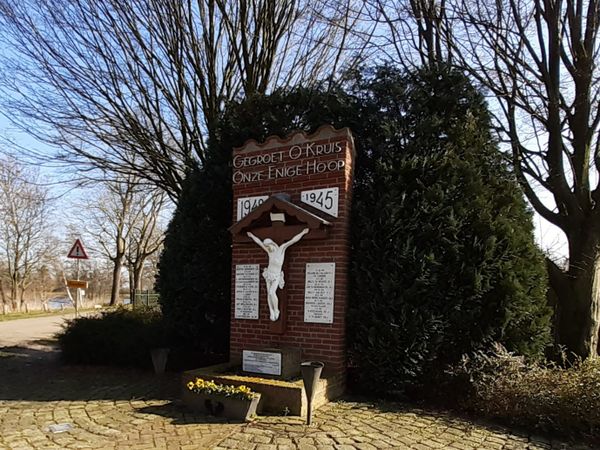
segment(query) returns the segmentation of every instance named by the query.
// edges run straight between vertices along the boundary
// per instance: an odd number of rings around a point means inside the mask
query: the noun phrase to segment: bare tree
[[[112,289],[114,270],[114,262],[98,251],[96,247],[91,245],[95,243],[91,236],[86,234],[74,233],[65,241],[71,245],[75,238],[81,238],[89,255],[89,259],[76,261],[71,259],[63,260],[58,272],[60,276],[60,285],[70,299],[74,302],[74,297],[75,289],[66,287],[67,279],[76,279],[78,275],[80,279],[87,281],[88,287],[84,290],[85,296],[80,307],[84,306],[86,302],[88,307],[91,302],[98,304],[102,304],[110,300]]]
[[[129,237],[126,258],[129,270],[130,290],[130,296],[132,303],[137,293],[141,291],[146,265],[150,257],[158,252],[164,240],[165,222],[161,214],[165,205],[166,199],[164,194],[155,189],[153,191],[145,190],[137,192],[133,204],[128,223],[129,231]]]
[[[598,351],[600,324],[600,181],[598,176],[600,167],[600,143],[598,138],[600,87],[598,74],[599,50],[600,3],[596,0],[505,0],[493,4],[465,0],[456,7],[455,31],[462,39],[455,39],[453,45],[456,62],[496,96],[498,110],[498,125],[501,136],[510,144],[514,168],[528,200],[539,214],[564,232],[569,243],[569,264],[565,271],[551,260],[547,259],[551,286],[558,299],[556,327],[558,342],[582,357],[596,356]]]
[[[339,20],[330,24],[335,27],[345,27],[353,42],[359,42],[362,47],[362,54],[368,57],[368,62],[372,63],[393,62],[405,68],[412,69],[427,64],[432,65],[441,62],[447,63],[452,60],[451,46],[453,35],[450,22],[447,16],[447,0],[363,0],[359,8],[347,6],[354,21],[351,26]]]
[[[145,263],[161,246],[163,238],[164,212],[167,201],[166,194],[156,188],[149,189],[147,185],[139,183],[139,179],[131,176],[121,178],[116,181],[104,183],[100,191],[95,191],[82,207],[85,212],[80,218],[80,222],[91,238],[91,248],[97,249],[99,253],[112,262],[112,284],[110,305],[118,303],[123,268],[129,269],[131,295],[135,294],[135,290],[140,288]]]
[[[91,261],[86,272],[86,277],[89,281],[86,291],[86,301],[93,302],[99,304],[104,303],[108,298],[109,300],[112,292],[112,279],[113,272],[112,261],[103,258],[97,261]]]
[[[9,273],[6,262],[2,261],[0,265],[0,296],[2,303],[2,314],[6,315],[11,309],[11,303],[10,299],[7,295],[5,287],[7,284],[10,285],[10,278]]]
[[[62,272],[62,263],[61,259],[64,258],[64,254],[58,254],[56,250],[59,248],[58,240],[52,236],[52,240],[48,242],[48,246],[52,249],[43,261],[39,263],[32,274],[31,281],[26,297],[26,302],[33,307],[42,308],[46,308],[48,300],[52,298],[55,291],[61,289],[63,285],[61,276]]]
[[[81,221],[86,231],[97,243],[99,252],[112,262],[112,279],[110,301],[110,306],[118,303],[121,284],[122,270],[124,266],[130,230],[128,225],[131,212],[134,206],[134,200],[139,186],[134,177],[126,177],[111,183],[106,183],[100,193],[95,193],[82,208],[86,211],[85,217],[81,217]]]
[[[51,228],[50,219],[50,202],[44,189],[37,185],[38,175],[35,171],[27,170],[13,159],[0,160],[0,251],[4,260],[8,282],[9,297],[13,311],[19,310],[25,306],[25,292],[31,284],[34,272],[41,269],[43,265],[47,264],[52,253],[52,240],[49,232]]]
[[[338,20],[348,24],[348,16],[336,2],[297,0],[164,0],[133,0],[125,2],[114,0],[0,0],[0,40],[6,48],[0,70],[1,102],[16,124],[39,139],[61,148],[57,158],[69,165],[77,164],[81,170],[99,169],[122,174],[133,174],[165,190],[174,199],[178,197],[186,167],[204,162],[207,141],[226,102],[251,94],[267,92],[270,88],[302,83],[306,85],[336,73],[340,67],[351,65],[360,59],[360,48],[355,46],[339,47],[340,41],[350,45],[347,28],[333,26]]]

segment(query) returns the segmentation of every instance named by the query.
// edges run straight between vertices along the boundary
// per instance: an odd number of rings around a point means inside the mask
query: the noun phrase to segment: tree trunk
[[[2,302],[2,314],[5,315],[7,314],[7,303],[5,294],[4,289],[3,283],[1,277],[0,280],[0,294]]]
[[[26,291],[22,288],[19,288],[19,307],[21,311],[24,310],[27,312],[28,312],[28,308],[26,303],[25,300],[24,291]]]
[[[116,305],[119,299],[120,284],[121,278],[122,261],[122,257],[118,257],[113,259],[114,266],[112,280],[112,286],[111,293],[110,306]]]
[[[130,304],[136,307],[135,300],[136,300],[135,295],[136,294],[133,279],[134,281],[133,270],[133,265],[129,264],[128,270],[129,280],[129,288]]]
[[[137,294],[138,293],[142,292],[142,285],[141,287],[142,281],[143,267],[145,259],[140,260],[142,261],[137,261],[133,268],[133,282],[134,290]]]
[[[14,276],[11,280],[10,293],[11,307],[13,312],[17,312],[18,311],[18,307],[17,288],[17,282]]]
[[[555,323],[558,343],[565,346],[568,350],[583,358],[594,357],[598,356],[598,349],[600,326],[600,251],[598,239],[591,230],[584,234],[583,238],[569,238],[569,245],[570,251],[568,272],[560,274],[550,270],[550,283],[558,298]]]
[[[20,310],[25,310],[28,314],[29,310],[29,305],[27,301],[25,299],[26,284],[22,279],[21,282],[19,286],[18,287],[19,294]]]

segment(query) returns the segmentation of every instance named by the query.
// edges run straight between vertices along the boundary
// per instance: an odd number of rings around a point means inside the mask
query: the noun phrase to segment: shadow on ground
[[[59,352],[50,340],[29,342],[26,346],[0,347],[0,400],[47,401],[74,400],[104,400],[161,399],[170,400],[178,397],[178,374],[169,373],[159,377],[148,371],[107,367],[77,366],[61,365],[59,358]]]
[[[245,423],[240,421],[229,420],[225,418],[206,415],[202,415],[187,408],[181,401],[176,400],[162,405],[156,405],[139,408],[136,408],[136,412],[143,414],[155,415],[170,419],[172,424],[188,425],[191,424],[224,424]]]
[[[498,419],[478,417],[463,411],[442,409],[433,405],[421,405],[417,406],[399,401],[388,401],[384,399],[380,399],[374,402],[362,396],[347,396],[351,410],[369,409],[381,417],[399,415],[410,417],[427,417],[431,422],[443,427],[452,428],[460,431],[467,436],[477,430],[486,430],[491,433],[500,434],[507,433],[509,429],[511,434],[519,439],[526,440],[533,432],[539,439],[542,435],[549,440],[555,439],[592,444],[594,448],[600,449],[600,436],[590,435],[572,435],[560,433],[553,429],[529,429],[518,424]]]

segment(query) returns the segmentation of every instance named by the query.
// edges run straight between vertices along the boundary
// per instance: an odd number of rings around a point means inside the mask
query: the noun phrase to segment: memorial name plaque
[[[333,313],[335,282],[335,263],[306,263],[305,291],[304,322],[317,323],[333,323]]]
[[[259,315],[259,264],[240,264],[236,265],[235,276],[235,311],[234,315],[236,319],[258,319]]]
[[[242,370],[245,372],[250,372],[264,374],[281,376],[282,357],[281,353],[273,352],[255,351],[243,350],[242,355]]]

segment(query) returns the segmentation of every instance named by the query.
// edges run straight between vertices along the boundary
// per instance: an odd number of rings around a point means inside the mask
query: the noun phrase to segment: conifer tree
[[[231,254],[229,234],[231,195],[227,166],[219,163],[211,164],[201,169],[197,168],[189,171],[183,185],[179,203],[166,232],[164,247],[160,260],[157,287],[160,293],[161,308],[170,336],[173,341],[190,349],[199,350],[209,353],[224,353],[228,352]]]
[[[367,84],[371,101],[390,118],[371,177],[357,187],[354,206],[352,288],[348,334],[352,360],[366,379],[385,390],[424,380],[442,372],[447,364],[457,362],[461,355],[496,341],[521,354],[534,358],[541,356],[549,339],[549,310],[546,304],[546,276],[541,253],[534,244],[532,218],[518,185],[504,162],[490,131],[490,120],[483,97],[461,73],[443,68],[426,68],[403,77],[390,68],[381,68]]]

